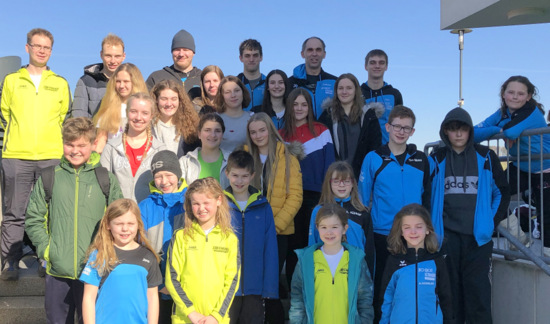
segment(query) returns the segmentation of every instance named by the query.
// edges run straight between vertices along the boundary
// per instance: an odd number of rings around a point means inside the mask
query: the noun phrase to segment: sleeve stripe
[[[233,279],[229,290],[224,299],[221,307],[219,312],[220,316],[225,317],[225,316],[229,309],[232,300],[236,292],[236,290],[240,273],[241,261],[240,249],[237,249],[237,271]]]

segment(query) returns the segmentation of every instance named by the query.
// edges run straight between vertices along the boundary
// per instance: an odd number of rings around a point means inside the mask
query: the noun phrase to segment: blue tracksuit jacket
[[[261,74],[261,79],[252,92],[249,81],[241,72],[237,77],[241,80],[247,89],[250,95],[251,101],[247,107],[242,109],[246,111],[250,111],[253,107],[262,105],[264,92],[265,88],[265,82],[266,76],[263,74]]]
[[[327,73],[321,69],[321,73],[319,75],[319,79],[316,84],[313,94],[307,87],[308,83],[305,64],[301,64],[294,68],[293,75],[288,79],[293,88],[301,87],[309,91],[313,101],[313,107],[315,118],[318,119],[323,111],[322,104],[326,99],[331,99],[334,94],[334,87],[336,76]]]

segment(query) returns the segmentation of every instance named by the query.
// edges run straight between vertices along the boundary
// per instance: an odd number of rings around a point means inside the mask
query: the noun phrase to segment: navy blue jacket
[[[327,73],[321,69],[321,73],[318,75],[319,79],[316,84],[315,89],[313,93],[308,89],[307,85],[309,85],[307,78],[305,63],[294,68],[293,75],[288,79],[293,88],[302,87],[310,92],[313,102],[313,107],[315,118],[318,119],[323,111],[322,104],[326,99],[331,99],[334,94],[334,87],[336,76]]]
[[[228,199],[231,216],[231,222],[235,234],[238,238],[240,243],[242,266],[241,277],[237,296],[250,295],[260,295],[265,298],[278,298],[279,282],[278,252],[276,234],[272,209],[267,200],[261,193],[249,185],[249,190],[250,196],[244,211],[241,210],[232,194],[232,188],[228,187],[225,192]]]
[[[358,187],[361,200],[365,206],[369,206],[372,200],[371,215],[375,234],[388,235],[392,225],[394,217],[403,206],[412,203],[418,203],[430,210],[431,185],[428,159],[423,152],[416,150],[415,144],[408,144],[406,150],[407,157],[402,167],[387,145],[382,146],[374,151],[369,152],[365,158],[361,170]]]
[[[437,254],[431,254],[421,248],[417,251],[412,248],[407,250],[407,254],[392,255],[388,257],[382,279],[381,290],[383,297],[381,324],[418,323],[449,323],[453,321],[452,296],[449,277],[445,264],[444,256]]]
[[[373,90],[369,87],[366,82],[361,85],[361,90],[366,104],[374,102],[379,102],[383,104],[385,109],[384,113],[378,117],[379,124],[381,129],[382,137],[382,144],[388,143],[389,139],[389,135],[385,128],[385,124],[388,122],[388,118],[390,113],[394,106],[399,105],[403,105],[403,101],[401,93],[396,89],[389,84],[385,82],[384,83],[382,88],[377,90]]]
[[[250,111],[253,107],[262,105],[264,92],[265,88],[265,82],[266,76],[263,74],[261,74],[261,78],[259,82],[253,90],[251,90],[249,80],[245,77],[243,73],[240,73],[237,77],[241,80],[247,89],[250,95],[250,102],[248,106],[242,109],[246,111]]]

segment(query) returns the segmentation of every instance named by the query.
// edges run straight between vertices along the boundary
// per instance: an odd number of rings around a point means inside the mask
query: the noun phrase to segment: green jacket
[[[99,153],[93,152],[88,162],[78,170],[74,169],[64,157],[55,169],[55,179],[49,209],[45,198],[45,194],[41,177],[37,182],[31,194],[26,214],[25,224],[27,233],[36,248],[38,257],[48,261],[46,272],[53,276],[74,279],[78,279],[85,264],[86,252],[94,237],[104,213],[106,206],[106,200],[97,180],[94,169],[99,165]],[[109,204],[113,201],[123,197],[118,181],[114,175],[109,172],[110,185]]]

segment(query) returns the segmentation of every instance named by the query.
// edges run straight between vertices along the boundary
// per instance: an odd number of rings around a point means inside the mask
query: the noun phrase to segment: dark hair
[[[223,87],[226,83],[230,82],[234,82],[241,88],[243,100],[242,101],[242,108],[246,108],[250,104],[251,98],[249,92],[240,79],[234,76],[230,75],[223,78],[220,83],[218,87],[218,91],[216,97],[214,101],[216,108],[219,113],[224,113],[226,109],[224,100],[223,95]]]
[[[412,120],[412,125],[414,128],[415,122],[416,120],[415,115],[411,109],[405,106],[401,105],[396,105],[391,111],[388,118],[388,124],[391,124],[395,118],[411,118]]]
[[[425,248],[428,252],[433,253],[437,252],[439,246],[438,242],[431,219],[430,214],[426,208],[421,205],[416,203],[412,203],[405,206],[395,215],[391,229],[387,239],[388,247],[388,251],[393,254],[404,254],[407,250],[406,242],[402,237],[402,221],[405,216],[417,216],[421,218],[426,225],[426,228],[429,233],[426,236],[424,242]]]
[[[287,140],[294,137],[296,133],[296,126],[294,110],[294,103],[296,99],[300,96],[304,96],[305,99],[308,105],[308,111],[307,122],[309,130],[313,135],[315,137],[317,137],[314,127],[315,116],[314,116],[312,100],[310,93],[304,88],[294,88],[290,93],[287,99],[285,112],[284,117],[284,125],[281,132],[284,139]]]
[[[239,47],[239,52],[240,56],[242,56],[244,52],[244,50],[249,50],[251,51],[258,50],[260,56],[263,56],[262,47],[259,41],[258,41],[254,39],[247,39],[242,42]]]
[[[334,87],[334,96],[332,100],[331,113],[333,121],[341,122],[346,115],[340,100],[337,95],[337,91],[339,84],[342,80],[346,79],[350,80],[353,84],[355,88],[354,99],[351,109],[349,117],[349,123],[354,124],[359,123],[362,115],[362,109],[365,104],[362,94],[359,82],[353,74],[349,73],[346,73],[339,76],[335,82]]]
[[[386,61],[386,66],[388,63],[388,55],[383,50],[379,49],[374,49],[370,51],[369,51],[366,56],[365,59],[365,67],[368,63],[368,61],[371,57],[376,56],[382,56],[384,57]]]
[[[443,125],[443,129],[449,131],[455,131],[460,129],[464,127],[464,126],[468,127],[468,131],[470,129],[470,125],[464,122],[456,120],[453,120]]]
[[[245,169],[252,174],[254,173],[254,160],[251,154],[246,151],[242,150],[236,150],[231,153],[227,159],[226,172],[230,172],[234,168]]]
[[[270,71],[266,77],[265,82],[265,86],[263,96],[263,103],[262,101],[261,111],[264,112],[270,116],[274,116],[275,112],[273,111],[271,99],[271,95],[269,91],[269,82],[270,78],[274,75],[279,75],[282,77],[285,87],[285,91],[283,97],[283,104],[286,105],[286,101],[289,94],[291,90],[291,86],[287,75],[284,71],[277,69]]]
[[[223,119],[216,113],[206,113],[200,117],[200,120],[198,126],[198,132],[200,132],[206,122],[209,121],[217,122],[221,126],[223,134],[225,131],[225,127]]]
[[[531,94],[531,98],[528,102],[533,105],[534,105],[544,114],[544,106],[536,101],[535,97],[538,97],[538,89],[530,81],[527,77],[518,75],[516,76],[512,76],[509,78],[502,84],[500,92],[501,103],[501,107],[500,107],[502,115],[505,115],[507,111],[507,107],[504,98],[504,94],[509,83],[512,82],[519,82],[527,87],[527,92],[530,96]]]
[[[305,51],[307,42],[312,39],[316,39],[320,41],[321,42],[323,51],[325,51],[326,45],[324,41],[320,38],[316,36],[313,36],[308,38],[303,42],[302,47],[302,51]]]

